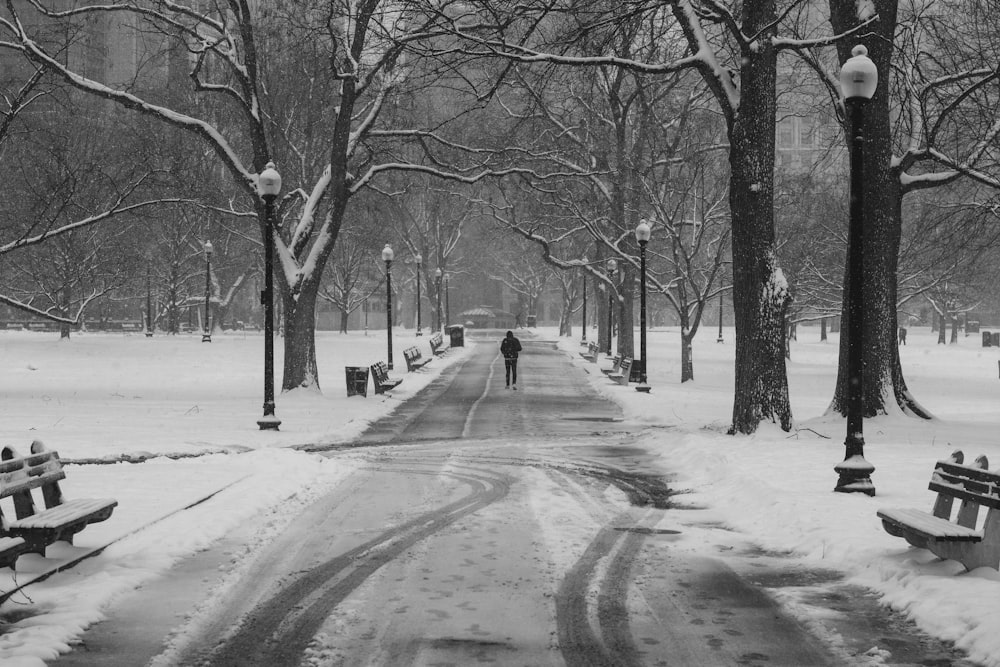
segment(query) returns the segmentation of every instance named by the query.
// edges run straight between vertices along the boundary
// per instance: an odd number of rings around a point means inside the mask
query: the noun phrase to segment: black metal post
[[[435,332],[437,333],[441,331],[441,284],[442,279],[440,275],[436,275],[436,305],[435,309],[436,319],[436,323]]]
[[[150,262],[147,260],[147,272],[146,281],[147,285],[146,306],[146,324],[145,337],[153,337],[152,303],[151,292],[151,271]]]
[[[587,277],[585,272],[582,279],[583,284],[582,289],[582,343],[587,343]]]
[[[420,278],[421,264],[419,259],[416,264],[416,306],[417,313],[416,332],[416,336],[422,336],[421,325],[421,283]]]
[[[847,330],[848,340],[847,432],[845,442],[845,460],[835,467],[839,477],[835,492],[860,492],[874,497],[876,491],[869,476],[875,468],[864,459],[863,419],[864,415],[863,392],[863,356],[864,312],[863,287],[864,177],[863,173],[864,145],[863,123],[865,98],[851,97],[846,100],[851,133],[850,152],[850,210],[848,252],[848,313]]]
[[[606,356],[612,356],[612,351],[613,347],[612,343],[613,339],[614,311],[614,291],[613,286],[614,270],[609,271],[609,282],[608,286],[609,300],[607,324],[607,331],[608,335]]]
[[[720,289],[719,298],[718,327],[718,332],[717,343],[724,343],[723,332],[723,293]]]
[[[640,384],[646,385],[647,381],[647,341],[646,337],[647,321],[647,317],[646,294],[647,290],[646,273],[646,246],[649,241],[640,241],[640,347],[641,363],[640,370]]]
[[[444,277],[445,301],[445,325],[450,326],[450,279],[448,274],[446,273]]]
[[[264,392],[263,417],[258,422],[260,430],[278,430],[281,422],[275,415],[274,383],[273,324],[274,313],[273,294],[273,265],[274,243],[273,235],[274,223],[274,203],[276,195],[266,193],[263,197],[265,204],[264,265],[264,289],[262,293],[262,300],[264,307]]]
[[[385,260],[386,268],[386,283],[387,287],[386,308],[387,332],[387,368],[393,371],[392,334],[392,299],[391,276],[391,266],[392,260]]]
[[[204,329],[202,338],[202,342],[211,342],[210,306],[210,286],[211,256],[212,252],[210,243],[206,245],[206,272],[205,295],[205,316]]]

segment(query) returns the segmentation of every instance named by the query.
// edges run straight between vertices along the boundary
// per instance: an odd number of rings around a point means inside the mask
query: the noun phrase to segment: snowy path
[[[525,341],[519,392],[503,389],[502,366],[492,346],[480,345],[461,368],[446,373],[351,446],[331,449],[328,456],[363,456],[366,462],[349,478],[308,508],[243,568],[227,573],[228,554],[239,549],[240,533],[189,561],[111,610],[109,620],[83,637],[86,648],[55,662],[59,665],[190,665],[470,665],[483,663],[521,665],[812,665],[845,664],[746,578],[747,571],[776,560],[749,556],[752,546],[719,526],[707,525],[669,486],[669,471],[657,468],[657,459],[614,407],[592,392],[582,371],[549,344]],[[167,590],[184,593],[168,600],[157,597]],[[125,620],[140,632],[122,632]]]

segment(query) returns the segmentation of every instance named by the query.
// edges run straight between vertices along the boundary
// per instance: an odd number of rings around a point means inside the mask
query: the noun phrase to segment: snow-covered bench
[[[443,335],[439,332],[431,336],[428,342],[432,353],[439,356],[445,354],[446,350],[443,347]]]
[[[615,355],[612,359],[612,365],[610,368],[606,368],[600,369],[604,374],[609,376],[616,373],[620,370],[621,363],[623,359],[621,355]]]
[[[431,361],[431,359],[423,359],[420,351],[418,347],[414,346],[403,350],[404,358],[406,362],[408,371],[414,371],[420,369]]]
[[[44,555],[47,545],[62,540],[72,543],[73,536],[91,523],[102,521],[110,517],[118,502],[113,499],[84,499],[68,500],[63,497],[59,484],[66,476],[57,452],[47,450],[40,441],[34,441],[29,456],[21,457],[11,446],[4,447],[0,452],[0,499],[11,498],[16,519],[5,515],[0,506],[0,517],[5,537],[24,540],[24,551]],[[31,491],[40,487],[45,509],[37,509]]]
[[[381,394],[396,387],[402,382],[402,378],[391,378],[388,373],[388,369],[386,363],[380,361],[370,366],[375,392],[377,394]]]
[[[581,352],[580,355],[586,360],[592,362],[596,362],[599,354],[599,348],[597,344],[593,342],[588,343],[588,348],[587,352]]]
[[[620,360],[618,371],[613,373],[608,374],[608,377],[613,380],[622,385],[628,385],[630,378],[631,368],[633,360],[629,357],[625,357]]]
[[[887,532],[907,540],[911,545],[929,550],[941,558],[957,560],[970,570],[985,566],[1000,570],[1000,474],[986,470],[989,465],[985,455],[977,458],[974,466],[962,465],[965,455],[960,451],[955,451],[948,460],[937,461],[928,489],[938,493],[933,509],[930,513],[915,509],[884,509],[876,512]],[[981,527],[977,529],[980,507],[987,507],[987,513]],[[954,499],[961,500],[959,509],[952,520]]]

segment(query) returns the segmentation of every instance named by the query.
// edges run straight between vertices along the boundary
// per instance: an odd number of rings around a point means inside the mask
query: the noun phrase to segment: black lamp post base
[[[423,334],[421,330],[419,329],[418,329],[415,334],[418,337],[422,336]]]
[[[204,333],[202,337],[202,342],[212,342],[211,334],[207,333]]]
[[[153,332],[151,331],[146,331],[144,336],[148,338],[153,337]]]
[[[635,387],[635,391],[642,393],[649,393],[651,390],[651,386],[650,386],[644,382]]]
[[[869,496],[875,496],[875,488],[870,477],[875,469],[862,455],[855,455],[846,459],[833,469],[840,475],[834,491],[844,493],[863,493]]]
[[[718,343],[723,343],[725,342],[723,336],[721,335],[719,335],[716,341]]]
[[[272,415],[269,417],[264,417],[257,421],[260,430],[278,430],[281,423],[280,419]]]
[[[264,414],[262,418],[257,421],[260,430],[278,430],[281,423],[281,420],[276,417],[274,413],[274,403],[266,403],[264,406]]]

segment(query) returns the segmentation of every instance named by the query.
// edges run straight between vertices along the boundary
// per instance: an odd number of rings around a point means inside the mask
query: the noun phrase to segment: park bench
[[[432,353],[439,356],[445,354],[446,351],[443,347],[443,335],[439,332],[431,336],[428,342]]]
[[[592,362],[596,362],[598,357],[599,352],[599,348],[597,344],[593,342],[588,343],[588,348],[587,352],[580,352],[581,357],[588,361]]]
[[[63,497],[59,484],[66,476],[57,452],[47,450],[40,441],[34,441],[29,456],[21,457],[11,446],[4,447],[0,453],[0,499],[11,498],[16,519],[9,518],[0,510],[0,518],[6,537],[23,539],[23,551],[45,555],[46,546],[61,540],[71,543],[74,535],[84,529],[88,524],[105,520],[110,517],[118,501],[111,499],[84,499],[68,500]],[[32,490],[40,488],[45,509],[38,509],[32,495]]]
[[[612,374],[618,373],[621,365],[622,359],[622,355],[615,355],[612,359],[613,365],[609,368],[605,368],[601,369],[603,373],[610,376]]]
[[[388,373],[388,369],[386,363],[380,361],[370,366],[375,392],[377,394],[381,394],[396,387],[402,382],[402,378],[391,378]]]
[[[877,514],[888,534],[906,539],[911,545],[929,550],[939,557],[959,561],[969,570],[985,566],[1000,570],[1000,474],[986,470],[988,462],[985,456],[978,457],[974,466],[962,465],[964,457],[961,451],[955,451],[948,460],[938,461],[932,474],[928,489],[938,494],[931,513],[916,509],[896,508],[878,510]],[[981,529],[976,529],[981,505],[989,509]],[[962,502],[953,521],[952,513],[955,498]]]
[[[628,385],[630,377],[632,362],[632,358],[626,357],[621,359],[619,365],[619,370],[616,372],[608,374],[608,377],[613,380],[622,385]]]
[[[413,371],[418,370],[429,363],[432,359],[423,359],[420,351],[418,347],[414,346],[404,350],[404,358],[406,362],[408,371]]]

